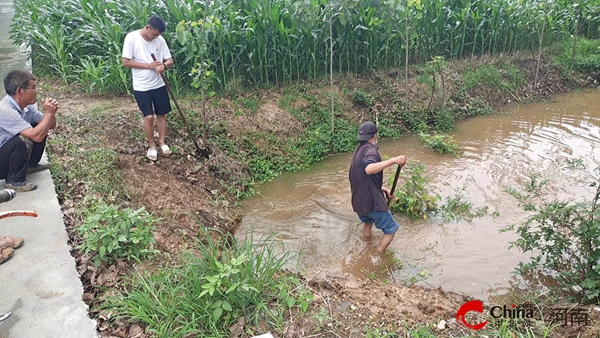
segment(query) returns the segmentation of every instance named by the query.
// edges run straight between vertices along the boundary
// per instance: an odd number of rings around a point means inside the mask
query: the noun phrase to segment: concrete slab
[[[39,217],[13,217],[0,219],[0,235],[24,238],[24,244],[15,251],[15,255],[9,260],[0,265],[0,315],[12,310],[12,316],[0,323],[0,338],[97,338],[96,322],[88,317],[88,307],[82,300],[83,288],[76,269],[75,260],[70,254],[70,247],[67,243],[68,238],[50,171],[29,174],[27,178],[38,185],[37,190],[20,193],[11,201],[0,204],[0,212],[9,211],[37,211]],[[0,181],[0,188],[4,188],[4,181]]]

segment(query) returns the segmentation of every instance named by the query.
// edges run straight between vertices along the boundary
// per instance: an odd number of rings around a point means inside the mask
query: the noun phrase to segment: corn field
[[[129,71],[121,65],[121,46],[127,32],[143,27],[150,15],[157,14],[167,21],[167,30],[164,35],[174,55],[175,67],[167,73],[177,91],[191,83],[189,74],[202,62],[212,69],[211,85],[221,89],[241,85],[278,85],[321,77],[332,71],[340,73],[360,73],[405,66],[405,62],[423,63],[435,56],[443,56],[448,59],[536,50],[542,45],[546,46],[578,37],[598,38],[600,25],[600,0],[275,0],[14,0],[15,14],[11,28],[11,38],[16,43],[31,46],[34,68],[37,72],[62,79],[66,83],[79,83],[90,92],[114,91],[119,92],[130,90]],[[199,32],[208,19],[213,23],[210,30]]]

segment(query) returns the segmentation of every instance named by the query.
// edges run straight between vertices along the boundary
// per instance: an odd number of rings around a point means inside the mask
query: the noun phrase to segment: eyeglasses
[[[38,88],[35,86],[31,88],[23,87],[19,87],[25,90],[31,90],[37,93],[39,90],[39,88]]]

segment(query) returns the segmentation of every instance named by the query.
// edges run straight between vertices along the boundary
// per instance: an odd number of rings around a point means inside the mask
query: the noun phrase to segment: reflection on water
[[[3,81],[2,81],[8,72],[12,70],[22,69],[26,69],[27,60],[26,55],[20,51],[18,47],[12,44],[9,38],[10,25],[14,12],[12,0],[0,0],[0,98],[4,97],[5,93]]]
[[[600,112],[595,108],[600,91],[591,90],[557,96],[546,102],[506,108],[496,114],[462,121],[451,134],[464,149],[459,157],[438,154],[423,147],[417,136],[380,142],[380,153],[390,156],[405,154],[411,160],[421,160],[427,167],[425,173],[433,191],[443,197],[454,196],[459,189],[475,207],[489,205],[489,213],[498,212],[500,217],[485,216],[469,222],[463,221],[442,225],[440,218],[412,221],[400,215],[394,215],[401,227],[389,248],[399,262],[382,262],[370,254],[370,245],[375,245],[381,233],[374,230],[374,243],[366,244],[361,237],[361,223],[351,209],[348,173],[351,153],[334,156],[307,171],[283,175],[261,187],[261,195],[246,201],[242,211],[245,215],[242,229],[251,227],[258,233],[280,232],[287,248],[302,251],[301,266],[310,273],[331,275],[349,273],[359,277],[375,277],[395,283],[425,279],[422,284],[462,293],[485,299],[491,294],[502,293],[515,282],[514,269],[519,261],[525,261],[529,258],[515,249],[508,250],[509,242],[517,239],[514,233],[499,233],[500,228],[525,220],[528,214],[521,210],[514,199],[506,193],[507,188],[521,188],[533,172],[550,181],[544,191],[547,197],[580,201],[591,198],[593,191],[587,186],[586,175],[565,168],[565,159],[582,158],[590,173],[600,156],[598,148],[600,141]],[[386,177],[393,175],[394,167],[386,171]]]
[[[365,278],[381,280],[387,280],[393,272],[402,268],[402,263],[391,254],[381,255],[375,251],[376,247],[371,245],[366,245],[355,253],[352,249],[341,263],[342,272],[350,274],[361,278]]]

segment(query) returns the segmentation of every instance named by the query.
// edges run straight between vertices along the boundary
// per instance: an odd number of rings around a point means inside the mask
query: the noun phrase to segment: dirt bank
[[[71,234],[71,244],[74,248],[82,241],[74,230],[82,216],[81,206],[91,190],[89,180],[72,181],[67,174],[75,170],[80,160],[72,155],[87,150],[105,150],[117,159],[120,182],[108,199],[135,208],[143,206],[161,219],[154,234],[162,254],[146,266],[176,258],[178,253],[193,247],[202,227],[214,227],[226,232],[235,232],[242,216],[232,211],[242,195],[249,193],[259,174],[280,168],[272,165],[281,157],[292,156],[284,146],[288,141],[302,137],[315,121],[310,120],[316,105],[326,112],[329,106],[329,83],[297,84],[290,88],[241,92],[231,97],[211,100],[207,111],[209,160],[197,155],[189,137],[173,111],[167,141],[175,152],[169,156],[160,156],[157,162],[150,162],[144,156],[146,147],[140,125],[141,117],[132,97],[94,98],[70,91],[47,93],[60,99],[59,127],[55,131],[49,149],[54,166],[53,175],[57,184],[67,226]],[[484,113],[495,107],[532,100],[594,83],[594,77],[566,78],[546,59],[538,70],[537,87],[533,86],[536,70],[535,58],[530,54],[495,59],[481,58],[449,63],[443,73],[437,74],[435,88],[427,79],[423,66],[411,68],[408,88],[405,84],[402,70],[335,78],[336,118],[357,126],[361,121],[379,119],[385,136],[398,136],[415,131],[424,126],[440,126],[441,116],[452,115],[450,121]],[[418,325],[437,325],[440,320],[450,320],[467,298],[453,293],[414,287],[392,286],[375,281],[357,281],[345,276],[333,276],[327,279],[305,281],[317,298],[308,315],[297,317],[291,313],[283,337],[360,337],[365,326],[387,330]],[[73,249],[85,289],[85,299],[91,307],[91,315],[97,318],[100,334],[104,337],[150,337],[127,324],[110,322],[102,316],[98,306],[102,302],[103,288],[115,288],[120,278],[128,274],[130,266],[123,262],[109,266],[94,267],[87,256]],[[483,81],[466,84],[465,72],[490,65],[500,73],[499,84]],[[181,97],[179,101],[194,126],[202,124],[199,102]],[[268,151],[258,164],[252,156],[238,158],[237,154]],[[440,336],[463,331],[455,326],[440,331]],[[514,69],[518,70],[519,78],[512,78]],[[583,335],[594,336],[591,329]],[[320,312],[328,315],[318,320]]]

